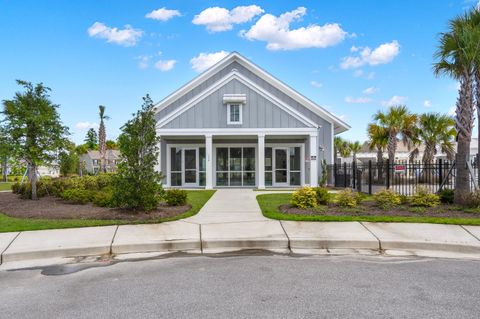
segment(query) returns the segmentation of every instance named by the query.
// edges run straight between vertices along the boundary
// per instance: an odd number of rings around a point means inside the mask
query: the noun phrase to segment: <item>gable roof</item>
[[[180,97],[196,87],[217,72],[229,64],[235,61],[239,63],[253,73],[273,86],[286,94],[305,107],[332,124],[336,135],[349,129],[349,125],[327,110],[315,103],[273,76],[252,62],[248,60],[237,52],[233,52],[199,75],[159,102],[155,104],[154,111],[158,113]]]

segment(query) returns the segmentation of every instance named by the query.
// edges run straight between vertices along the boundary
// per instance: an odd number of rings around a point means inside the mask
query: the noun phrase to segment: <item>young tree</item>
[[[4,127],[0,127],[0,157],[2,173],[2,181],[7,182],[8,180],[8,161],[12,154],[13,150],[9,135],[7,131]]]
[[[136,114],[133,119],[129,120],[122,128],[122,133],[118,139],[121,156],[121,161],[118,166],[117,173],[114,177],[114,183],[113,200],[119,207],[136,210],[141,210],[148,211],[156,208],[159,202],[159,195],[162,190],[161,183],[162,175],[154,169],[157,164],[158,154],[158,145],[159,139],[156,134],[155,119],[152,111],[153,102],[147,94],[141,109]]]
[[[474,88],[473,83],[475,75],[475,62],[479,59],[480,53],[479,45],[480,41],[480,35],[479,28],[471,23],[469,15],[465,14],[450,21],[448,32],[440,33],[440,42],[435,53],[436,61],[434,65],[434,73],[437,75],[447,75],[459,81],[460,85],[459,89],[459,93],[456,104],[456,113],[455,117],[457,136],[457,150],[455,158],[456,167],[455,182],[455,192],[454,199],[455,203],[462,204],[466,196],[470,191],[470,175],[467,167],[466,162],[470,160],[470,145],[473,127],[475,106],[474,103]]]
[[[53,104],[50,100],[48,93],[51,90],[40,83],[34,86],[29,82],[17,80],[17,83],[24,88],[24,92],[17,92],[12,100],[7,100],[3,101],[4,109],[2,113],[4,114],[7,130],[10,132],[14,155],[18,159],[22,159],[27,162],[29,169],[29,178],[32,188],[31,198],[37,200],[37,167],[42,164],[49,164],[55,159],[60,150],[64,147],[68,130],[61,122],[57,111],[58,105]]]
[[[108,120],[109,118],[105,113],[105,106],[101,105],[99,107],[99,116],[100,120],[99,131],[98,138],[99,136],[99,149],[101,160],[101,170],[106,173],[106,137],[105,120]]]
[[[87,133],[84,141],[88,149],[93,150],[98,148],[98,138],[95,129],[91,128],[87,131]]]
[[[107,140],[106,143],[106,149],[109,150],[116,150],[117,148],[118,147],[116,142],[112,140]]]
[[[377,153],[377,164],[376,162],[377,170],[377,176],[380,181],[383,177],[383,169],[384,163],[383,154],[387,147],[388,143],[388,131],[383,127],[372,123],[368,125],[367,132],[369,138],[368,145],[371,150],[376,149]]]
[[[59,157],[59,164],[60,174],[63,176],[68,176],[69,174],[73,174],[77,172],[77,169],[79,164],[79,160],[75,145],[72,141],[67,141],[65,149],[60,152]]]
[[[86,144],[84,144],[76,146],[75,151],[76,154],[78,159],[78,174],[81,176],[83,176],[83,172],[85,168],[85,163],[81,160],[81,156],[85,154],[87,154],[88,150],[89,150]]]

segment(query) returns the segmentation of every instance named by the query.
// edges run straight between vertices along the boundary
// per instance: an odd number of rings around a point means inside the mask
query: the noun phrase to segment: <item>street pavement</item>
[[[480,311],[480,261],[371,256],[328,257],[324,256],[294,257],[282,255],[239,255],[226,257],[178,257],[132,262],[83,264],[56,266],[36,269],[0,272],[0,318],[170,318],[410,318],[478,318]]]

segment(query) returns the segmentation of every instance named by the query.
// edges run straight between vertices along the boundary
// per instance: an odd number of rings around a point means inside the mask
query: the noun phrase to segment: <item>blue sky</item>
[[[416,112],[450,112],[456,101],[457,84],[449,78],[435,78],[432,72],[433,57],[439,33],[446,30],[448,20],[475,5],[474,1],[457,0],[349,1],[145,1],[66,1],[0,0],[0,35],[2,42],[0,53],[0,99],[10,99],[18,89],[14,79],[42,82],[53,89],[52,100],[59,105],[63,122],[70,127],[71,139],[78,143],[82,141],[88,128],[98,123],[98,104],[104,104],[111,119],[107,123],[107,138],[116,139],[122,126],[141,105],[141,97],[149,93],[154,101],[158,101],[197,75],[199,71],[227,52],[237,51],[300,92],[348,122],[353,128],[341,136],[353,140],[364,140],[366,126],[376,111],[392,103],[403,103]]]

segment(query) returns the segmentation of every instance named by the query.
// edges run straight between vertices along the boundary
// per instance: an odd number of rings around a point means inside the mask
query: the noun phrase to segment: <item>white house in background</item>
[[[239,54],[233,52],[204,72],[155,105],[157,133],[161,137],[159,167],[165,177],[164,184],[168,187],[199,187],[209,189],[217,187],[256,187],[260,189],[267,187],[286,187],[306,185],[317,185],[321,172],[321,163],[324,159],[328,163],[333,163],[333,135],[349,130],[349,125],[317,104],[302,95]]]
[[[87,173],[95,174],[101,171],[101,159],[100,152],[96,150],[89,150],[88,152],[80,156],[80,163],[82,163],[84,171],[89,172]],[[107,172],[112,172],[116,171],[116,167],[120,160],[120,152],[117,150],[106,150],[106,168]]]
[[[51,178],[59,177],[60,175],[60,170],[58,165],[57,164],[53,164],[48,166],[43,165],[38,167],[37,170],[39,176],[42,177],[53,177]]]

